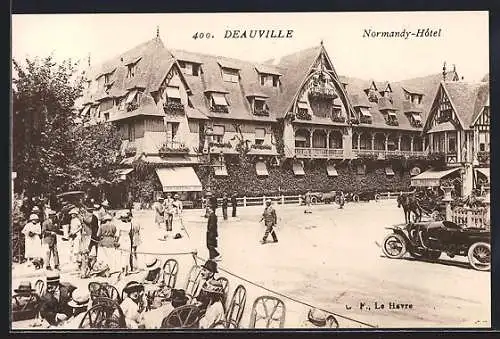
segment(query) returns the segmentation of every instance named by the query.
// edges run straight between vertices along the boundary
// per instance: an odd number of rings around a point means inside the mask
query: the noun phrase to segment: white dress
[[[115,225],[117,226],[117,230],[119,237],[119,248],[117,253],[120,258],[118,266],[119,270],[129,265],[130,252],[131,248],[130,237],[129,233],[130,231],[130,223],[123,222],[118,220]]]
[[[41,224],[39,223],[33,224],[32,222],[28,222],[25,226],[22,231],[25,237],[25,258],[36,258],[43,257],[42,252],[42,244],[40,236],[41,234]],[[28,235],[30,232],[34,234],[33,236]]]

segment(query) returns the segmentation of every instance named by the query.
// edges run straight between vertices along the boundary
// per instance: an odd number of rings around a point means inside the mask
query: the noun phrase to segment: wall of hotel
[[[270,123],[250,122],[242,122],[244,123],[239,123],[242,134],[245,140],[250,140],[249,145],[254,144],[255,140],[255,132],[256,128],[261,128],[265,129],[265,133],[264,140],[263,144],[267,145],[271,145],[271,142],[275,142],[275,138],[272,134],[272,128]],[[220,120],[213,119],[209,124],[211,126],[224,126],[224,130],[223,143],[228,142],[234,145],[238,142],[236,138],[239,134],[236,129],[232,121]],[[236,140],[231,140],[234,138]]]
[[[118,122],[119,131],[121,135],[122,141],[121,151],[123,152],[126,148],[131,147],[135,147],[138,153],[144,152],[144,136],[145,132],[144,127],[144,119],[129,119],[127,120]],[[132,141],[129,138],[130,136],[135,136]]]
[[[283,137],[284,149],[285,157],[290,158],[295,156],[295,134],[293,124],[288,120],[290,119],[286,119],[284,123]]]

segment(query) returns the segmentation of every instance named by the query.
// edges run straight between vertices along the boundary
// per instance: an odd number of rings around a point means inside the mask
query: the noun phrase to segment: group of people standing
[[[173,231],[174,220],[179,223],[182,215],[183,206],[178,194],[175,194],[172,199],[172,194],[168,192],[165,199],[162,195],[158,196],[157,201],[154,203],[153,208],[155,212],[155,223],[160,229],[164,223],[165,229],[164,239],[167,239]]]

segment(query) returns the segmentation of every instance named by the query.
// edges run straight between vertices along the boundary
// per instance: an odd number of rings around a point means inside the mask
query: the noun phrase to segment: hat
[[[109,221],[113,219],[113,218],[110,214],[106,213],[102,218],[102,221]]]
[[[69,211],[70,216],[72,214],[76,214],[76,216],[79,212],[80,211],[76,208],[74,208]]]
[[[148,271],[152,271],[160,267],[160,260],[159,262],[158,258],[150,258],[146,263],[146,267]]]
[[[174,236],[174,239],[178,239],[182,238],[182,237],[180,233],[176,233]]]
[[[109,207],[109,202],[106,200],[104,200],[101,204],[101,206],[108,207]]]
[[[266,204],[271,204],[272,203],[271,199],[266,199]]]
[[[212,279],[210,280],[209,280],[203,285],[202,290],[209,293],[218,293],[223,294],[223,286],[221,282],[217,280],[213,279]]]
[[[59,273],[54,271],[49,271],[51,272],[47,273],[46,280],[47,284],[56,284],[60,282],[60,277]]]
[[[30,293],[35,291],[32,287],[31,282],[27,281],[21,281],[17,289],[14,290],[15,293],[20,293],[18,294],[26,293]]]
[[[51,216],[49,215],[55,215],[56,213],[54,210],[50,209],[47,211],[47,215]]]
[[[314,325],[319,327],[323,327],[326,326],[326,323],[328,319],[329,318],[333,316],[321,310],[315,308],[311,308],[308,313],[308,320]]]
[[[38,215],[34,214],[31,214],[29,218],[29,221],[39,220],[39,219]]]
[[[171,300],[172,304],[185,304],[189,299],[186,295],[185,290],[181,289],[172,289],[171,296]]]
[[[94,204],[93,207],[95,209],[99,209],[101,205],[99,204]]]
[[[174,197],[175,198],[179,198],[179,194],[175,194]]]
[[[83,288],[76,288],[72,293],[71,297],[72,299],[68,302],[68,306],[72,307],[73,308],[77,308],[86,307],[88,304],[90,300],[90,296],[89,291]]]
[[[40,212],[40,211],[39,207],[35,205],[32,209],[32,212],[36,213]]]
[[[144,291],[144,286],[138,282],[136,281],[130,281],[130,282],[126,284],[127,285],[123,288],[123,292],[124,292],[128,294],[138,291],[136,292]]]
[[[215,261],[211,260],[207,260],[203,266],[202,267],[213,273],[218,273],[217,267],[217,263]]]

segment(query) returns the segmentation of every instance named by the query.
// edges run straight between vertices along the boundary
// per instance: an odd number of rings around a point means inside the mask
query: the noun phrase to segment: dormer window
[[[226,68],[222,68],[222,76],[224,81],[227,82],[238,83],[239,81],[239,71],[238,69]]]
[[[132,111],[138,108],[139,106],[140,101],[142,97],[142,93],[137,90],[138,89],[134,89],[129,92],[125,101],[125,106],[127,111]]]
[[[259,73],[261,87],[262,86],[271,87],[278,87],[279,85],[279,76],[277,75],[261,73],[260,75]]]
[[[365,91],[365,92],[367,95],[369,101],[372,102],[378,103],[378,99],[377,92],[375,89],[371,88],[366,90]]]
[[[265,99],[259,98],[255,98],[254,101],[254,113],[255,115],[264,116],[269,116],[269,109]]]
[[[186,61],[179,61],[179,65],[183,73],[184,74],[194,76],[198,76],[200,71],[200,64],[190,62]]]
[[[210,108],[213,112],[224,113],[228,113],[228,103],[226,98],[224,94],[215,92],[211,93],[210,100]]]
[[[368,107],[355,107],[355,109],[357,112],[360,118],[360,123],[362,123],[371,124],[372,120],[372,116],[370,112]]]
[[[388,125],[394,126],[398,126],[399,124],[397,118],[396,112],[395,111],[390,109],[383,110],[383,112],[385,116],[387,126]]]
[[[179,87],[173,86],[170,86],[166,87],[166,101],[169,102],[181,104],[181,96]]]
[[[422,125],[422,119],[419,113],[413,112],[412,112],[410,117],[410,121],[412,125],[414,125],[416,127],[421,127]]]
[[[138,68],[138,63],[141,58],[142,57],[138,57],[131,62],[127,64],[126,63],[127,69],[127,78],[133,78],[137,72]]]

